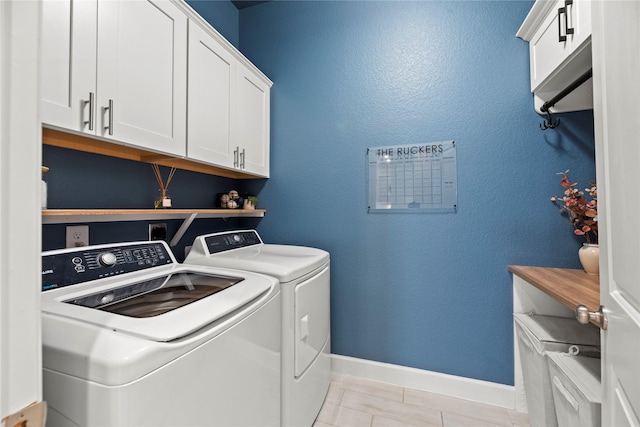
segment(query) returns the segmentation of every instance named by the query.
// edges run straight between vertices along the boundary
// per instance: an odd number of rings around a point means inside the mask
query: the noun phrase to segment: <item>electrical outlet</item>
[[[166,223],[156,223],[152,224],[149,224],[149,241],[158,240],[165,240],[166,242],[167,236],[167,227]]]
[[[89,245],[89,225],[82,225],[80,226],[66,226],[66,246],[67,248],[87,246]]]

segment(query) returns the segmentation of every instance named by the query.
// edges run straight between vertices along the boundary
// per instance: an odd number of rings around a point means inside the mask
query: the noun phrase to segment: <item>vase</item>
[[[594,244],[584,243],[582,247],[580,248],[578,253],[580,261],[586,273],[595,275],[599,275],[599,244]]]

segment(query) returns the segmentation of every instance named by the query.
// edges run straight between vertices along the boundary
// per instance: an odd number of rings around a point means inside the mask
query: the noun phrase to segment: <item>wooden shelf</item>
[[[185,220],[170,242],[170,246],[175,246],[193,221],[197,218],[230,218],[234,217],[257,218],[264,217],[266,210],[261,209],[146,209],[46,209],[42,211],[42,224],[60,224],[69,223],[102,222],[181,219]]]
[[[151,220],[164,219],[186,219],[195,214],[198,218],[220,218],[243,217],[264,217],[266,210],[260,209],[251,210],[239,209],[87,209],[47,209],[42,211],[42,224],[49,224],[71,223],[82,222],[106,222],[129,221]]]
[[[582,270],[570,269],[518,266],[510,265],[508,270],[553,298],[565,306],[574,311],[578,305],[582,304],[588,307],[589,311],[598,311],[600,304],[600,291],[599,276],[588,274]]]

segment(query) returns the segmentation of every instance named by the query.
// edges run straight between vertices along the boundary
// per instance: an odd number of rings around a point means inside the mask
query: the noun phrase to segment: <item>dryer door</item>
[[[330,334],[330,270],[328,265],[320,273],[297,285],[294,292],[295,296],[295,378],[300,377],[312,363],[328,341]]]

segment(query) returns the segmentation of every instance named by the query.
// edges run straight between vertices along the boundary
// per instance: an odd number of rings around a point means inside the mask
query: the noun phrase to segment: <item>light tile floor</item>
[[[471,427],[529,427],[527,415],[496,406],[482,404],[423,391],[342,375],[334,375],[327,397],[313,427]]]

